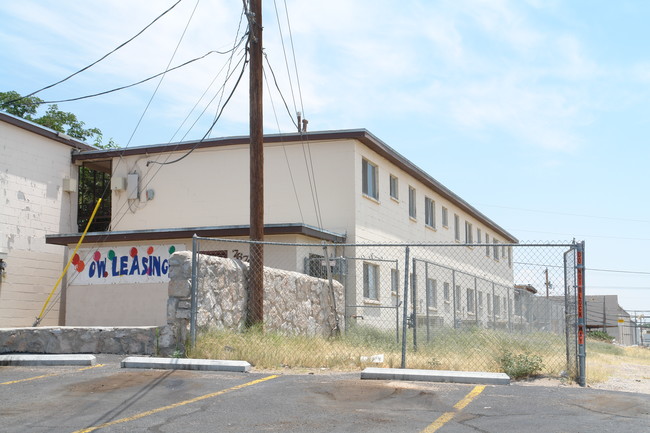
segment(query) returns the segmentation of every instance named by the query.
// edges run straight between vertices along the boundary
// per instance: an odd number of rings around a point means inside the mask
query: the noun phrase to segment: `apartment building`
[[[516,238],[365,129],[265,136],[265,232],[267,240],[313,244],[313,248],[288,249],[270,246],[265,254],[265,265],[322,276],[323,242],[345,244],[399,242],[404,243],[445,243],[457,246],[453,253],[412,250],[412,257],[420,257],[414,268],[413,287],[428,292],[426,305],[419,307],[423,316],[432,311],[434,302],[454,313],[454,321],[503,322],[513,304],[512,250],[506,245],[518,242]],[[74,153],[71,163],[110,175],[111,212],[99,216],[105,227],[88,234],[64,288],[67,304],[66,323],[72,325],[149,325],[165,322],[166,283],[165,262],[173,251],[191,248],[192,235],[245,240],[248,232],[249,210],[249,168],[248,137],[242,136],[114,150],[93,150]],[[401,265],[394,260],[382,261],[364,255],[362,247],[339,247],[332,253],[331,269],[346,285],[346,317],[359,316],[359,307],[396,306],[400,297]],[[74,248],[82,230],[81,225],[71,232],[61,230],[47,237],[47,243]],[[211,246],[211,252],[226,257],[247,258],[248,246],[224,243]],[[87,222],[89,209],[79,208],[77,220]],[[84,197],[104,194],[99,191],[84,191]]]

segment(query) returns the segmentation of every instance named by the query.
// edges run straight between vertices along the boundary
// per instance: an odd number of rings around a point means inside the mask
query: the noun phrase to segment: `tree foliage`
[[[107,143],[103,143],[103,134],[99,128],[87,128],[84,122],[78,119],[76,115],[69,112],[61,111],[56,104],[49,105],[43,115],[37,116],[38,110],[44,101],[35,96],[23,97],[18,93],[14,91],[0,92],[0,108],[10,114],[20,117],[83,141],[91,143],[96,146],[102,148],[113,148],[117,147],[112,138]]]

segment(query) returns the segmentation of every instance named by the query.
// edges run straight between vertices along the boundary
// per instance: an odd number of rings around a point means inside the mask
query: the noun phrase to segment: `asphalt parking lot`
[[[312,374],[234,373],[194,371],[124,369],[119,367],[122,357],[99,355],[95,367],[0,367],[0,430],[4,432],[225,432],[480,432],[598,432],[621,431],[629,433],[650,431],[650,400],[647,395],[568,387],[506,386],[485,386],[416,382],[361,380],[359,373]]]

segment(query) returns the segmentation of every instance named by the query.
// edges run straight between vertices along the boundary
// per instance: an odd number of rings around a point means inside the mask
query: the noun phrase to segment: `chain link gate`
[[[585,373],[578,356],[578,287],[579,251],[585,252],[582,244],[326,244],[264,242],[265,266],[264,328],[266,333],[298,338],[309,337],[297,347],[293,343],[284,348],[276,345],[266,350],[278,355],[278,366],[298,364],[304,367],[327,367],[337,365],[347,369],[371,365],[393,367],[475,371],[503,371],[500,361],[506,353],[537,355],[543,360],[543,374],[555,376],[565,375],[578,379]],[[191,329],[193,339],[215,330],[245,331],[245,280],[250,242],[227,239],[195,238]],[[215,289],[214,282],[224,285],[224,276],[213,266],[218,257],[228,257],[244,275],[240,293],[234,294],[226,287]],[[308,362],[306,353],[321,344],[328,347]],[[233,360],[234,353],[220,352],[219,357]]]

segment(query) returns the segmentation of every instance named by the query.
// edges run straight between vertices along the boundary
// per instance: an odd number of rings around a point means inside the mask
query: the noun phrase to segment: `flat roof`
[[[510,243],[518,243],[518,239],[497,224],[431,176],[384,142],[365,129],[324,131],[297,133],[264,135],[264,144],[291,143],[297,143],[309,141],[356,140],[397,166],[442,196],[446,198],[463,210],[505,238],[504,240]],[[72,157],[73,162],[94,161],[111,158],[135,155],[149,155],[153,153],[181,152],[193,149],[204,149],[238,145],[247,145],[251,142],[249,136],[234,136],[232,137],[214,138],[203,140],[141,146],[120,149],[98,150],[75,152]]]
[[[222,238],[233,237],[248,237],[251,228],[247,225],[238,225],[236,226],[223,226],[142,230],[95,232],[87,233],[84,239],[84,243],[116,242],[129,241],[160,240],[191,238],[195,235],[202,237]],[[280,235],[285,234],[302,235],[321,240],[337,243],[343,243],[346,239],[345,235],[336,233],[300,223],[288,223],[284,224],[269,224],[264,226],[264,235]],[[76,244],[81,237],[82,233],[73,233],[71,234],[60,234],[46,235],[46,244],[67,245]]]

